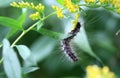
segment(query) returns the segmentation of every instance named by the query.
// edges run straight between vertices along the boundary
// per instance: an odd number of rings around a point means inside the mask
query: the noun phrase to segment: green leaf
[[[80,32],[79,34],[78,32],[77,38],[76,36],[75,42],[78,46],[80,48],[85,52],[90,55],[92,56],[102,63],[101,59],[93,52],[88,41],[84,28],[85,27],[81,27]]]
[[[39,69],[39,67],[23,67],[22,70],[23,73],[25,74],[35,71]]]
[[[64,6],[64,0],[56,0],[60,5]]]
[[[11,28],[8,34],[7,33],[7,38],[11,37],[11,36],[15,35],[18,30],[18,29]]]
[[[17,20],[20,26],[22,26],[24,23],[26,18],[27,12],[28,11],[24,12],[21,16],[19,16],[18,20]]]
[[[9,30],[8,28],[1,26],[0,27],[0,45],[1,43],[6,36]]]
[[[17,29],[22,30],[22,26],[18,24],[19,23],[15,20],[7,17],[4,17],[0,16],[0,24],[4,26],[6,26],[10,28],[13,28],[19,30]]]
[[[44,35],[57,39],[62,39],[67,35],[65,34],[64,34],[52,31],[48,30],[44,28],[39,29],[38,31],[36,30],[34,30],[42,34],[43,35]]]
[[[31,51],[30,50],[27,46],[23,45],[16,45],[16,46],[21,57],[25,60],[27,60],[27,59],[30,55]]]
[[[9,78],[22,78],[21,75],[21,69],[19,61],[15,52],[13,49],[14,48],[11,48],[8,40],[4,39],[3,42],[3,64],[5,72],[8,77]]]
[[[116,35],[119,35],[120,31],[120,28],[116,33]]]
[[[43,25],[43,21],[40,21],[37,26],[37,30],[39,30]]]
[[[71,0],[72,2],[76,4],[80,2],[80,0]]]

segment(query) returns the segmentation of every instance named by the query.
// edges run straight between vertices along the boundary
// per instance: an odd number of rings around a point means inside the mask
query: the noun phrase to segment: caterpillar
[[[63,39],[61,43],[61,47],[62,47],[66,55],[71,59],[73,59],[71,60],[75,62],[78,61],[78,58],[74,53],[70,45],[71,40],[75,37],[80,30],[81,25],[80,24],[79,22],[78,22],[75,28],[68,33],[69,35],[70,33],[70,36],[66,38]]]

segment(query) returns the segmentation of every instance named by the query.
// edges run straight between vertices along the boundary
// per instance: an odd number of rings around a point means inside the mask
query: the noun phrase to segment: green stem
[[[34,28],[36,25],[37,27],[37,24],[41,21],[39,21],[35,23],[26,30],[23,31],[18,37],[11,45],[11,47],[14,47],[17,42],[28,32]],[[43,21],[56,13],[57,12],[54,12],[50,14],[42,19],[41,20]],[[0,61],[0,65],[3,61],[3,56]],[[1,45],[0,45],[1,48],[3,46]]]
[[[55,14],[57,12],[54,12],[50,14],[43,18],[43,20],[44,20]]]

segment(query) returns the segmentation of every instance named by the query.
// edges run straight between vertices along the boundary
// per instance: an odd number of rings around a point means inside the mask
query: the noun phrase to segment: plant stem
[[[39,23],[39,21],[37,22],[31,26],[26,30],[24,30],[18,38],[12,43],[11,47],[14,47],[17,42],[28,32],[33,28]]]
[[[43,20],[44,20],[55,14],[57,12],[54,12],[50,14],[43,18]]]
[[[42,20],[43,21],[56,13],[57,12],[54,12],[50,14],[45,17],[39,21],[35,23],[26,30],[23,31],[18,37],[11,45],[10,47],[14,47],[17,42],[28,32],[34,28],[36,26],[37,26],[38,23]],[[3,56],[0,61],[0,65],[3,61]],[[3,46],[1,45],[0,45],[1,48]]]

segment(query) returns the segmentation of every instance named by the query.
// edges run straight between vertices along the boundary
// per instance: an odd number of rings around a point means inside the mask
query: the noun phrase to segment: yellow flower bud
[[[40,15],[39,12],[35,12],[37,13],[30,14],[30,16],[29,16],[32,20],[36,20],[40,19]]]
[[[63,18],[64,16],[64,15],[61,9],[58,7],[54,5],[51,7],[55,10],[56,10],[57,17],[59,18]]]
[[[95,65],[91,66],[92,65],[88,66],[87,66],[86,70],[87,74],[86,78],[115,78],[115,74],[112,72],[110,72],[108,67],[106,66],[102,68],[99,67]]]
[[[79,6],[72,3],[71,0],[64,0],[64,6],[71,12],[76,12],[79,8]]]

